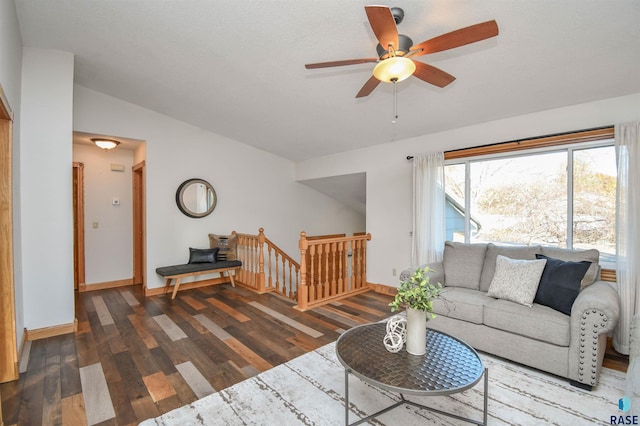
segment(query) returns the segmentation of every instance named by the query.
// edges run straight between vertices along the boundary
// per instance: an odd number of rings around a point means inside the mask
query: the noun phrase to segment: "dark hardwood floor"
[[[3,417],[6,425],[74,424],[128,425],[135,424],[196,400],[336,340],[342,330],[388,317],[390,297],[371,292],[306,312],[295,311],[292,302],[271,294],[259,295],[244,289],[226,284],[183,291],[173,301],[165,296],[144,297],[140,285],[78,294],[76,307],[79,329],[77,333],[30,342],[28,367],[18,381],[1,384]]]
[[[342,331],[357,325],[379,320],[391,315],[388,305],[392,297],[370,292],[306,312],[297,312],[290,301],[271,294],[259,295],[244,289],[226,284],[183,291],[173,301],[165,296],[144,297],[139,285],[78,294],[76,310],[79,328],[77,333],[30,342],[27,346],[29,356],[26,371],[20,373],[20,380],[1,385],[2,407],[5,425],[83,425],[87,424],[116,425],[135,424],[196,400],[336,340]],[[609,349],[604,362],[608,367],[626,371],[625,358]]]

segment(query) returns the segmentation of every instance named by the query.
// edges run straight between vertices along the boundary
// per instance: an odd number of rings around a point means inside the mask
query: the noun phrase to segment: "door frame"
[[[15,296],[13,231],[12,148],[13,140],[12,135],[13,113],[1,85],[0,86],[0,383],[15,380],[19,377],[18,369],[17,336],[15,312]]]
[[[84,206],[84,164],[80,162],[73,162],[73,198],[74,220],[74,290],[84,291],[86,285],[85,268],[85,229]]]
[[[146,289],[146,211],[145,194],[146,168],[144,160],[132,167],[133,223],[133,285],[142,284],[144,289]]]

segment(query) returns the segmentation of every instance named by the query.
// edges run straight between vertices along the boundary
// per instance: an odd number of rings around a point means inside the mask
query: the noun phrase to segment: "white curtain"
[[[413,160],[413,176],[414,180],[413,191],[413,213],[412,264],[416,266],[428,263],[442,261],[445,235],[445,203],[444,180],[444,154],[440,152],[417,156]]]
[[[624,354],[629,354],[630,328],[632,317],[640,311],[640,281],[638,274],[640,263],[640,121],[629,123],[615,125],[615,140],[617,163],[617,214],[616,221],[617,233],[616,237],[617,253],[617,261],[616,272],[618,289],[621,305],[619,321],[614,337],[614,346],[617,351]]]

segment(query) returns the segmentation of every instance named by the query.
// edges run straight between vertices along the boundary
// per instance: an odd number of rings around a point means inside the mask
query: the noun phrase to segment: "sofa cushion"
[[[446,286],[461,287],[479,290],[480,276],[485,258],[486,244],[468,244],[449,241],[445,242],[443,262]]]
[[[571,309],[574,302],[580,291],[581,281],[591,264],[589,261],[583,261],[577,262],[560,260],[537,254],[537,258],[547,260],[534,301],[536,303],[550,307],[567,315],[571,315]]]
[[[492,243],[488,243],[480,280],[480,290],[488,291],[495,272],[496,259],[498,255],[501,255],[513,259],[521,259],[534,260],[536,259],[535,255],[541,252],[541,246],[499,246]]]
[[[477,324],[482,324],[484,316],[483,312],[484,305],[495,300],[487,296],[486,292],[482,292],[478,290],[456,287],[445,287],[438,298],[433,300],[433,311],[436,315],[440,315]]]
[[[484,305],[484,324],[490,327],[520,335],[561,346],[569,346],[570,340],[570,317],[543,305],[535,304],[530,308],[513,302],[498,299]]]
[[[586,250],[572,250],[555,247],[541,247],[541,254],[553,258],[566,261],[588,261],[592,263],[581,282],[581,289],[591,284],[600,278],[600,273],[599,258],[600,254],[598,250],[594,249]]]
[[[532,306],[546,262],[546,259],[534,260],[511,259],[498,254],[496,262],[495,273],[487,293],[488,296],[512,301],[530,307]]]

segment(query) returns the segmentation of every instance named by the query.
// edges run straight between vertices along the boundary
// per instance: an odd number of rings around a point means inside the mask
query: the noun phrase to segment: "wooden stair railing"
[[[259,293],[276,292],[292,300],[296,300],[297,290],[299,283],[300,264],[293,259],[264,235],[264,229],[260,227],[258,235],[242,234],[233,231],[231,235],[236,235],[238,240],[237,245],[238,258],[243,264],[236,278],[237,284],[251,289]]]
[[[359,234],[351,236],[332,237],[319,239],[309,239],[302,231],[299,243],[301,257],[300,268],[300,284],[298,288],[298,293],[296,309],[304,311],[352,295],[365,292],[370,290],[366,280],[366,242],[372,238],[370,234]]]

